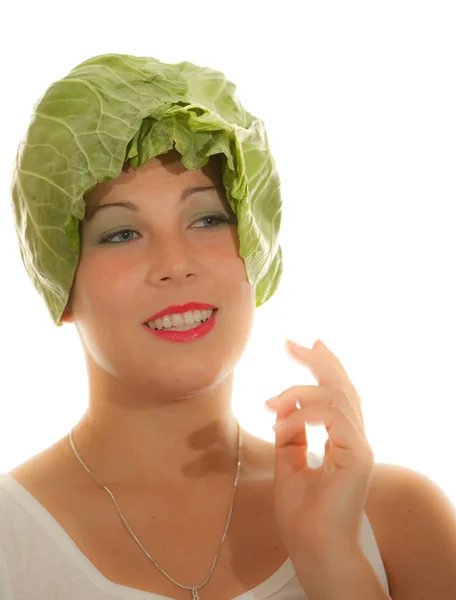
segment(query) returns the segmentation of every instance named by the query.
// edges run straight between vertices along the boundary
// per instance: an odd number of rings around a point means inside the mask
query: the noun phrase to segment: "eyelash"
[[[237,223],[234,217],[231,219],[223,215],[217,215],[208,215],[195,222],[203,221],[207,219],[216,219],[220,222],[218,225],[202,228],[205,229],[217,229],[223,224],[228,224]],[[123,242],[111,242],[111,240],[118,235],[125,232],[132,232],[139,233],[132,229],[122,229],[114,232],[105,237],[101,238],[100,243],[113,244],[115,245]],[[124,242],[128,242],[132,240],[123,240]]]

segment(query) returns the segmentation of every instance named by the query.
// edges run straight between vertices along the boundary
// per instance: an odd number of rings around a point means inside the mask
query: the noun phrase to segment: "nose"
[[[187,278],[195,277],[195,273],[191,272],[187,272],[184,266],[181,270],[175,269],[175,270],[172,275],[168,275],[166,276],[160,277],[159,281],[164,282],[170,280],[170,279],[175,281],[184,280]]]
[[[172,238],[163,239],[157,245],[153,251],[155,255],[153,259],[150,271],[151,279],[157,283],[164,283],[171,280],[177,283],[184,283],[189,280],[193,280],[197,275],[199,268],[197,260],[190,246],[182,237],[175,236]]]

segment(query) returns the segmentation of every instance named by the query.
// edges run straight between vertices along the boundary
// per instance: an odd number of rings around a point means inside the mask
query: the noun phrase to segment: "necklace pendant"
[[[201,600],[200,596],[197,589],[196,588],[192,588],[192,600]]]

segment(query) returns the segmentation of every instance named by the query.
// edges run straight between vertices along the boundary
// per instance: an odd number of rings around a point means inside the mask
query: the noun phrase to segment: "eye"
[[[208,229],[214,229],[218,228],[222,225],[236,223],[235,218],[231,218],[225,215],[218,214],[208,215],[197,221],[197,222],[208,221],[212,222],[206,227],[201,227]],[[201,228],[200,226],[196,228]]]
[[[101,237],[100,243],[115,244],[120,243],[118,242],[112,242],[112,239],[122,234],[133,232],[135,233],[139,233],[132,229],[121,229],[102,238]],[[130,239],[126,239],[124,236],[120,241],[121,242],[126,242],[131,241]]]
[[[226,224],[237,224],[237,220],[236,216],[230,217],[220,214],[211,214],[213,215],[208,215],[195,222],[198,223],[206,221],[207,225],[202,227],[195,227],[199,229],[217,229]],[[132,238],[125,234],[135,233],[139,235],[137,231],[132,229],[121,229],[101,238],[100,241],[101,244],[118,244],[132,241]],[[118,241],[112,241],[118,237],[119,237]]]

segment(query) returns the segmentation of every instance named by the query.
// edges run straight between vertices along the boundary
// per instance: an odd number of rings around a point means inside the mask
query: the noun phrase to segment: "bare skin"
[[[237,451],[237,425],[231,410],[233,371],[247,344],[253,322],[255,303],[254,289],[247,280],[244,263],[240,256],[235,216],[225,198],[217,164],[209,164],[201,170],[186,170],[176,152],[149,161],[137,170],[127,169],[116,180],[101,184],[87,195],[87,215],[83,222],[81,256],[70,300],[62,321],[74,322],[84,348],[89,379],[89,408],[74,429],[75,444],[107,483],[148,483],[198,497],[220,483],[220,478],[230,481]],[[150,316],[171,304],[183,304],[190,301],[204,302],[218,307],[215,327],[207,337],[188,343],[176,343],[160,339],[146,332],[142,325]],[[196,192],[180,203],[181,192],[190,186],[216,186],[220,189]],[[100,205],[128,201],[138,206],[139,212],[117,207],[95,211]],[[99,239],[120,229],[132,229],[127,240],[119,234],[108,243],[101,244]],[[216,227],[208,228],[207,217],[214,214],[221,215],[231,220]]]
[[[100,572],[111,581],[122,585],[155,593],[178,600],[189,600],[190,593],[173,584],[154,566],[125,529],[109,495],[95,483],[75,460],[67,439],[63,438],[53,447],[12,471],[11,475],[45,507]],[[226,524],[233,486],[235,467],[233,463],[231,471],[231,481],[217,485],[204,496],[189,498],[150,486],[112,485],[111,489],[132,529],[159,566],[182,585],[197,585],[203,582],[210,570]],[[279,569],[288,556],[276,526],[272,503],[273,445],[252,437],[244,454],[246,467],[239,481],[231,524],[212,576],[201,592],[207,600],[231,599],[259,585]]]
[[[161,568],[183,585],[199,585],[207,576],[225,528],[236,469],[237,447],[237,424],[231,410],[233,370],[247,345],[254,319],[255,291],[248,281],[239,249],[235,217],[224,195],[219,164],[215,160],[199,171],[185,170],[175,151],[150,161],[136,171],[127,168],[116,181],[101,184],[86,196],[87,213],[82,225],[81,258],[69,302],[61,321],[75,324],[84,348],[89,381],[89,407],[74,429],[73,439],[79,454],[96,476],[112,490],[130,526]],[[77,461],[66,437],[9,473],[49,511],[99,571],[112,582],[180,600],[188,600],[190,592],[179,588],[158,571],[126,531],[108,494],[95,483]],[[274,446],[244,431],[243,460],[231,525],[213,575],[201,592],[206,600],[234,598],[269,578],[288,559],[275,522],[273,503]],[[144,331],[141,324],[153,314],[171,304],[181,304],[191,301],[207,302],[218,307],[216,326],[207,337],[187,344],[163,341]],[[378,506],[373,498],[369,500],[368,515],[379,527],[378,543],[383,545]],[[179,204],[181,192],[191,186],[217,186],[217,190],[199,191]],[[119,207],[95,211],[99,205],[127,201],[137,205],[138,213]],[[211,230],[204,219],[213,214],[225,215],[229,222]],[[101,236],[131,228],[128,241],[118,233],[111,245],[99,243]]]
[[[38,500],[58,522],[99,572],[111,582],[178,600],[189,600],[189,592],[180,588],[170,581],[154,566],[125,529],[109,495],[96,484],[75,460],[66,437],[9,473]],[[232,484],[223,488],[217,486],[206,496],[192,502],[162,490],[115,486],[111,488],[131,528],[160,567],[182,585],[201,584],[209,573],[225,527],[232,490]],[[252,437],[243,455],[250,469],[241,471],[231,524],[212,576],[201,592],[207,600],[230,600],[263,583],[282,566],[288,557],[276,524],[273,506],[273,479],[274,445]],[[391,533],[387,508],[389,500],[389,465],[375,465],[366,510],[376,538],[388,576],[393,576],[395,565],[390,563],[388,542],[396,538]]]
[[[247,278],[239,247],[236,218],[226,199],[217,160],[198,171],[184,169],[176,152],[146,162],[138,171],[126,168],[117,180],[101,184],[86,196],[87,213],[82,225],[81,258],[69,302],[61,321],[75,324],[84,348],[89,380],[89,407],[74,429],[74,444],[86,464],[114,493],[132,529],[161,567],[182,584],[200,583],[207,576],[225,528],[235,476],[237,453],[237,424],[231,410],[233,371],[247,344],[254,318],[255,292]],[[47,508],[99,570],[112,581],[176,598],[188,598],[189,592],[178,588],[157,570],[126,531],[108,494],[98,486],[78,463],[66,438],[10,473]],[[242,468],[231,525],[212,578],[204,589],[204,597],[221,599],[220,590],[231,598],[261,583],[288,558],[275,527],[272,508],[273,446],[244,432]],[[218,306],[217,323],[209,336],[183,345],[161,340],[143,331],[142,324],[148,317],[171,304],[181,304],[193,300]],[[138,213],[119,207],[94,211],[99,205],[127,201],[138,205]],[[120,229],[132,229],[127,238],[117,235],[111,245],[100,244],[100,237]],[[191,186],[215,186],[219,189],[196,192],[179,204],[182,191]],[[204,219],[213,214],[225,215],[229,223],[210,229]]]

